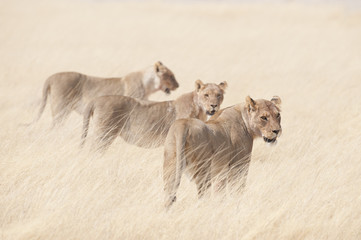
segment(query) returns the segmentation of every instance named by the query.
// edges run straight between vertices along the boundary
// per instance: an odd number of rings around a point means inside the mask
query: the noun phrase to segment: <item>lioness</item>
[[[218,111],[223,100],[224,91],[227,87],[227,83],[222,81],[219,85],[211,83],[205,84],[198,80],[195,83],[196,89],[192,92],[181,95],[180,97],[173,101],[155,102],[144,101],[124,96],[105,96],[97,98],[90,103],[84,113],[82,144],[83,145],[87,135],[90,117],[94,114],[95,140],[94,148],[101,150],[105,150],[114,140],[119,135],[127,142],[141,147],[148,148],[157,147],[163,144],[170,126],[176,119],[185,118],[197,118],[205,122],[208,115],[213,115]]]
[[[176,121],[171,127],[166,138],[165,144],[163,172],[164,188],[166,195],[165,207],[169,208],[176,199],[176,192],[181,180],[182,173],[186,171],[195,182],[197,186],[199,198],[210,186],[212,181],[218,181],[216,185],[224,187],[227,178],[229,182],[236,180],[241,181],[245,181],[248,171],[253,143],[253,140],[258,137],[263,137],[264,141],[268,143],[275,143],[277,138],[281,132],[280,98],[276,96],[269,101],[264,99],[254,100],[248,96],[245,103],[226,108],[220,111],[205,123],[196,119],[181,119]]]
[[[65,72],[57,73],[49,77],[46,81],[43,88],[43,94],[41,106],[37,118],[33,121],[35,122],[40,118],[45,107],[48,95],[51,97],[51,108],[53,119],[53,126],[63,121],[73,110],[81,115],[88,103],[93,99],[100,96],[109,95],[122,95],[129,96],[141,99],[147,99],[153,93],[159,90],[163,91],[168,94],[179,86],[171,70],[158,61],[152,66],[144,70],[130,73],[124,77],[118,78],[106,78],[94,77],[75,72]]]

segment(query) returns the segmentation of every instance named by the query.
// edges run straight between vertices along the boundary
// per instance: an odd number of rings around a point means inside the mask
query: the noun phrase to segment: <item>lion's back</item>
[[[47,82],[51,85],[52,89],[52,90],[61,91],[68,91],[68,90],[81,87],[83,79],[87,78],[86,77],[85,75],[77,72],[60,72],[52,75],[47,79]]]
[[[186,119],[179,119],[174,122],[170,128],[167,137],[166,141],[166,145],[170,147],[175,147],[175,142],[183,137],[185,138],[186,144],[189,147],[193,148],[197,148],[197,146],[202,146],[206,144],[209,138],[210,133],[207,125],[202,121],[198,119],[192,118],[188,118]]]

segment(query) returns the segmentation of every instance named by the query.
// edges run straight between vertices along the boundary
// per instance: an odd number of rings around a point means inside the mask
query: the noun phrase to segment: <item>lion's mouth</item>
[[[167,88],[163,91],[168,95],[170,94],[170,90],[171,89]]]
[[[276,142],[276,137],[272,139],[271,139],[264,137],[263,136],[264,141],[268,143],[272,143]]]
[[[215,114],[216,110],[211,110],[213,111],[206,111],[206,114],[211,116]]]

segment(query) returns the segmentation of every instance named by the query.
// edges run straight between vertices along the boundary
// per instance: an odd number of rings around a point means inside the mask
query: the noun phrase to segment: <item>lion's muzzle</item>
[[[218,109],[217,108],[218,105],[214,105],[216,104],[212,105],[211,104],[212,110],[209,111],[208,109],[206,112],[206,114],[211,116],[215,114],[216,113]]]
[[[265,136],[263,136],[264,141],[268,143],[275,143],[277,139],[277,138],[279,135],[281,131],[282,130],[272,130],[272,136],[273,134],[272,138],[269,138]]]

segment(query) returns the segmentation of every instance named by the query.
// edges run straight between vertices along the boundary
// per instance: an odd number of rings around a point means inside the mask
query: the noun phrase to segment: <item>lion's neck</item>
[[[144,73],[142,81],[145,91],[145,96],[147,97],[151,94],[159,90],[160,90],[160,80],[155,71],[155,70],[153,66],[151,66],[144,71]]]
[[[238,107],[239,112],[241,113],[244,124],[248,133],[252,138],[252,139],[256,138],[256,136],[255,132],[252,128],[250,124],[249,114],[248,113],[247,108],[245,104],[239,104]]]
[[[248,135],[253,139],[254,138],[254,134],[252,129],[249,123],[249,118],[244,104],[238,104],[231,107],[225,108],[220,115],[212,119],[223,125],[223,128],[231,129],[239,128],[237,129],[241,131]]]
[[[223,135],[230,138],[231,141],[235,148],[242,147],[251,150],[253,145],[253,136],[250,130],[247,118],[243,110],[243,106],[240,104],[234,106],[226,108],[218,115],[212,119],[208,122],[208,126]],[[250,141],[245,141],[247,139]]]
[[[206,115],[202,108],[200,106],[198,102],[198,98],[196,93],[194,91],[187,93],[183,94],[173,101],[176,110],[177,118],[177,119],[186,118],[196,118],[201,120],[204,121],[206,120]]]
[[[195,117],[205,122],[209,119],[209,118],[206,113],[206,111],[202,108],[200,102],[199,104],[198,95],[194,90],[192,93],[193,103],[196,108],[195,111],[196,111],[196,115],[198,116]]]

